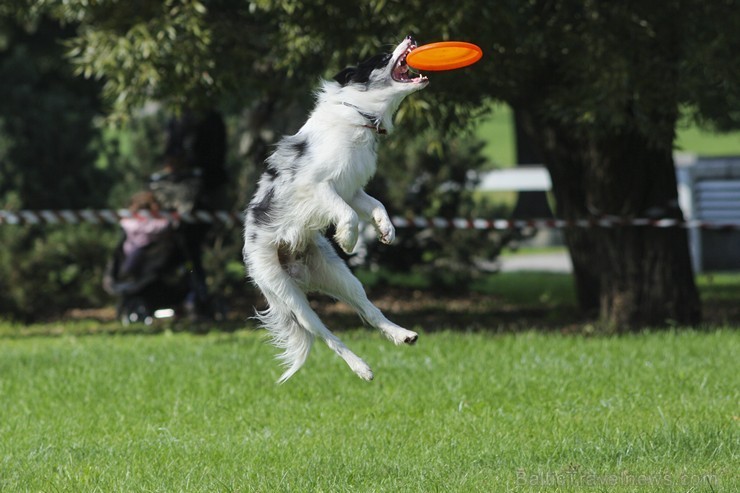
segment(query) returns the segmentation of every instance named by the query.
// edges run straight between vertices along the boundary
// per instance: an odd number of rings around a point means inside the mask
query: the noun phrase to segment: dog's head
[[[392,52],[376,55],[360,63],[355,67],[348,67],[337,74],[333,79],[343,87],[352,86],[360,90],[391,90],[398,93],[401,97],[426,87],[429,81],[427,77],[410,71],[406,58],[408,54],[418,46],[411,36],[407,36]]]

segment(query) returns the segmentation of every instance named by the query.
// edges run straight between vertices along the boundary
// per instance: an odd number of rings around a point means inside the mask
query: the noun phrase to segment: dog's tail
[[[262,290],[269,304],[267,310],[257,312],[257,318],[268,331],[271,337],[271,342],[277,347],[284,351],[277,357],[287,369],[278,380],[278,383],[283,383],[296,373],[304,364],[310,352],[314,338],[313,334],[300,325],[290,309],[279,297],[272,295],[269,290]]]
[[[257,312],[256,317],[269,332],[272,343],[284,351],[277,357],[286,369],[277,383],[283,383],[298,371],[305,362],[310,352],[315,335],[300,322],[296,312],[303,303],[308,304],[304,294],[290,275],[283,267],[276,246],[268,241],[263,241],[255,235],[251,241],[245,242],[243,253],[249,276],[263,294],[268,304],[268,308]]]

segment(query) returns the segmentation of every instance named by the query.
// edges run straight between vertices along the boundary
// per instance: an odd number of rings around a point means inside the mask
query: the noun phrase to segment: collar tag
[[[364,112],[360,110],[357,106],[347,102],[342,101],[342,104],[355,110],[364,118],[369,122],[368,124],[360,125],[362,127],[372,129],[376,131],[380,135],[385,135],[388,133],[386,129],[380,126],[380,118],[377,118],[370,114]]]

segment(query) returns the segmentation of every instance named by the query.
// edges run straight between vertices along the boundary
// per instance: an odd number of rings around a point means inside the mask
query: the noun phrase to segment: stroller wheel
[[[148,326],[153,324],[153,317],[149,316],[144,316],[141,319],[137,313],[130,313],[132,314],[122,316],[121,321],[124,326],[128,326],[133,323],[142,323]]]
[[[152,315],[151,311],[143,300],[137,298],[124,302],[119,310],[119,318],[124,326],[129,326],[130,324],[141,323],[147,325],[152,325],[154,319]]]

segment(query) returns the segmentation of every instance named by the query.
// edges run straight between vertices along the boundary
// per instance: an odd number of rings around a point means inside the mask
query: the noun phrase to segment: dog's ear
[[[374,70],[383,68],[388,64],[391,59],[392,55],[387,53],[373,56],[359,63],[357,67],[349,67],[344,69],[335,76],[334,80],[344,86],[352,82],[363,84],[368,83],[371,75]]]
[[[347,85],[350,82],[357,71],[357,67],[347,67],[335,75],[333,79],[343,86]]]

